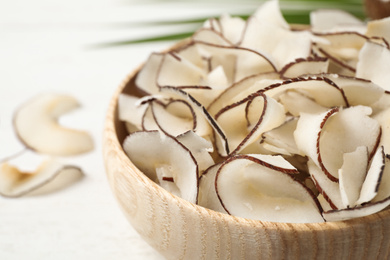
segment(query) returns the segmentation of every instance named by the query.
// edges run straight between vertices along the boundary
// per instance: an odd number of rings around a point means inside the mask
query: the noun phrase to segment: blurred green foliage
[[[319,9],[338,9],[346,11],[363,20],[365,19],[365,15],[363,5],[363,0],[324,0],[320,1],[316,0],[280,0],[280,5],[283,15],[288,23],[299,24],[310,24],[310,12]],[[108,43],[99,45],[101,47],[134,44],[163,41],[170,41],[183,39],[192,35],[194,31],[202,25],[204,21],[212,17],[190,17],[186,19],[164,20],[159,20],[143,22],[131,23],[126,25],[133,27],[169,26],[178,25],[188,25],[191,29],[184,31],[163,35],[152,35],[149,37],[140,38]],[[257,4],[259,5],[266,0],[244,0],[239,2],[232,0],[197,0],[197,3],[202,2],[205,4],[210,3],[222,3],[253,4]],[[149,4],[166,2],[173,3],[194,3],[194,0],[139,0],[141,4],[149,3]],[[250,13],[229,13],[233,16],[238,16],[247,19],[254,10]]]

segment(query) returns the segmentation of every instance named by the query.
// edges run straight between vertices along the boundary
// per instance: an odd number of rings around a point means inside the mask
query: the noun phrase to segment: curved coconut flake
[[[217,172],[220,166],[220,164],[216,164],[207,169],[207,170],[201,177],[199,181],[199,186],[198,205],[202,206],[204,207],[218,212],[227,213],[226,211],[221,204],[221,203],[217,195],[215,187],[215,181]]]
[[[276,167],[276,170],[280,170],[287,174],[296,176],[299,172],[287,159],[282,156],[278,155],[274,155],[256,154],[247,154],[247,155],[256,159],[265,164],[262,166],[268,166],[272,165]],[[246,154],[243,154],[242,157],[245,158]]]
[[[326,121],[333,115],[338,112],[338,108],[334,108],[320,114],[312,114],[302,113],[298,120],[297,126],[294,132],[294,138],[298,148],[301,152],[301,154],[308,156],[314,163],[317,167],[324,168],[320,159],[319,152],[319,148],[318,144],[320,135]],[[327,177],[331,177],[336,182],[338,178],[334,178],[332,175]],[[324,174],[331,175],[325,171]]]
[[[135,83],[138,88],[150,94],[154,94],[158,93],[159,89],[157,83],[157,77],[163,60],[165,55],[161,53],[151,53],[144,65],[136,76]]]
[[[224,14],[219,18],[219,22],[221,27],[221,31],[224,37],[229,40],[229,41],[235,45],[238,44],[242,37],[243,32],[246,25],[246,21],[243,19],[239,17],[233,17],[228,14]]]
[[[124,150],[136,167],[139,169],[151,179],[158,182],[157,170],[158,168],[159,175],[171,177],[180,192],[180,197],[192,203],[196,203],[198,192],[198,166],[191,152],[175,138],[167,135],[161,134],[157,131],[145,131],[141,132],[136,132],[131,134],[124,140],[123,147]]]
[[[140,98],[133,96],[125,94],[120,94],[118,100],[118,113],[119,119],[128,123],[129,123],[139,130],[142,129],[142,119],[148,106],[143,104],[139,104]]]
[[[323,76],[328,78],[334,82],[339,87],[344,91],[345,95],[348,99],[349,105],[354,106],[359,105],[368,106],[372,105],[380,99],[384,95],[384,90],[380,87],[371,81],[360,78],[353,77],[349,77],[335,74],[324,74]]]
[[[206,57],[203,56],[201,52],[197,46],[190,42],[189,43],[185,45],[180,48],[175,50],[180,56],[181,57],[190,63],[194,65],[203,71],[207,72],[206,73],[210,71],[210,60]]]
[[[211,115],[214,115],[224,107],[225,107],[241,100],[253,93],[265,88],[272,84],[281,82],[278,74],[274,72],[270,73],[263,73],[250,76],[232,85],[224,91],[217,97],[214,100],[207,108],[207,109]]]
[[[206,28],[201,28],[192,35],[192,40],[195,41],[205,42],[218,45],[231,46],[233,45],[230,41],[223,36],[221,32],[212,29]]]
[[[369,203],[359,207],[344,209],[338,210],[334,210],[323,212],[323,216],[326,221],[342,221],[355,218],[367,216],[378,212],[384,209],[390,205],[390,197],[389,197],[385,199],[374,203]]]
[[[262,90],[267,95],[277,100],[281,94],[288,90],[292,90],[301,91],[307,96],[311,98],[318,104],[325,107],[345,106],[349,105],[347,98],[345,96],[344,91],[337,86],[334,82],[327,78],[319,76],[312,77],[297,78],[286,80],[281,83],[276,83],[267,87]]]
[[[265,143],[285,150],[287,155],[299,154],[299,151],[296,145],[294,137],[294,132],[296,128],[298,120],[297,118],[292,118],[284,123],[280,126],[264,133],[263,136],[264,137],[263,146]]]
[[[316,42],[315,47],[322,55],[326,57],[330,60],[329,71],[333,73],[344,74],[354,76],[356,69],[356,64],[358,60],[359,51],[363,46],[368,39],[366,36],[355,32],[336,32],[338,33],[333,33],[315,34],[322,40],[326,40],[326,44],[320,42]]]
[[[245,154],[255,152],[268,155],[283,155],[290,156],[292,155],[287,149],[279,147],[276,145],[264,141],[260,141],[259,144],[259,148],[261,147],[267,151],[265,152],[263,152],[259,149],[258,151],[253,149],[255,148],[254,145],[249,145],[249,148],[244,148],[242,152],[240,153]]]
[[[190,104],[184,100],[180,99],[171,99],[167,104],[165,108],[168,112],[178,117],[185,118],[194,118],[195,116],[195,114]]]
[[[218,66],[222,66],[228,79],[232,79],[232,83],[239,81],[242,79],[252,75],[268,72],[275,72],[276,70],[275,65],[261,52],[256,51],[250,48],[241,47],[237,46],[227,46],[211,44],[204,42],[195,42],[194,44],[198,45],[198,46],[206,56],[210,58],[212,63],[212,69]]]
[[[229,81],[222,66],[218,66],[211,71],[207,75],[207,80],[208,88],[197,87],[189,88],[180,88],[185,90],[186,92],[190,94],[201,104],[206,107],[229,86]]]
[[[288,170],[279,166],[274,160],[272,156],[261,156],[262,159],[256,158],[249,155],[237,155],[223,162],[217,173],[216,182],[216,186],[217,194],[223,206],[229,214],[246,218],[265,221],[284,222],[290,223],[303,222],[323,222],[316,199],[309,189],[288,174],[291,171],[296,172],[296,170],[291,170],[291,165]],[[276,156],[278,161],[282,157]]]
[[[317,32],[332,31],[337,28],[341,25],[346,25],[351,27],[355,26],[359,27],[363,25],[363,22],[354,16],[347,12],[342,10],[330,9],[321,9],[310,12],[310,24],[313,31]]]
[[[220,111],[215,117],[215,118],[226,134],[229,141],[229,148],[233,153],[237,153],[243,150],[247,146],[259,139],[263,133],[281,125],[285,120],[284,107],[274,100],[261,93],[253,95]]]
[[[326,121],[317,140],[318,160],[322,169],[328,174],[331,179],[336,180],[338,179],[338,169],[340,169],[343,163],[343,154],[355,151],[359,146],[363,146],[367,147],[371,158],[376,149],[379,142],[381,131],[379,123],[375,120],[369,117],[372,111],[370,107],[356,106],[341,110],[330,117]]]
[[[157,85],[161,87],[162,86],[206,86],[206,72],[189,61],[180,55],[179,53],[170,52],[165,54],[164,58],[161,63],[160,68],[157,75]]]
[[[381,132],[380,127],[376,120],[370,118],[371,110],[369,107],[356,106],[339,111],[339,109],[335,108],[320,114],[302,114],[298,121],[297,128],[294,134],[295,140],[298,147],[302,152],[312,159],[315,164],[323,170],[330,180],[334,181],[338,181],[338,169],[340,169],[343,163],[343,154],[355,151],[358,146],[366,146],[370,154],[375,150],[378,144]]]
[[[379,147],[376,152],[372,159],[371,164],[368,171],[362,186],[359,199],[357,200],[356,204],[360,205],[368,202],[372,200],[377,194],[383,173],[385,166],[385,156],[383,147]]]
[[[289,29],[290,27],[286,20],[284,18],[282,13],[281,12],[279,4],[279,0],[270,0],[272,1],[267,1],[260,6],[255,12],[252,16],[257,18],[263,22],[265,22],[273,24],[278,26],[282,28]]]
[[[203,137],[205,137],[212,134],[212,125],[210,125],[209,116],[208,118],[207,112],[202,104],[197,101],[193,96],[186,91],[182,89],[174,87],[170,87],[166,86],[167,87],[161,87],[161,93],[165,94],[175,100],[181,100],[185,103],[188,104],[191,109],[193,117],[195,120],[196,128],[195,126],[194,130],[197,134]]]
[[[372,20],[367,22],[367,28],[366,35],[370,37],[382,37],[388,42],[386,43],[390,43],[390,17],[385,18],[376,20]]]
[[[173,136],[177,136],[190,130],[194,130],[196,127],[196,118],[192,117],[188,118],[179,117],[175,115],[170,113],[166,108],[170,104],[164,105],[159,102],[150,102],[150,106],[153,118],[159,128],[165,133]],[[187,108],[189,107],[184,107]],[[147,129],[150,130],[152,129]]]
[[[218,66],[209,73],[207,79],[208,77],[208,82],[212,89],[216,92],[212,98],[208,98],[210,99],[213,99],[218,95],[225,89],[229,86],[228,80],[226,75],[222,66]]]
[[[65,165],[52,158],[36,154],[30,151],[26,151],[26,152],[12,159],[4,161],[0,164],[0,195],[6,197],[18,197],[47,188],[50,191],[57,190],[66,186],[74,182],[82,177],[83,173],[80,168],[70,165]],[[60,180],[53,185],[49,186],[56,181],[56,179]],[[59,175],[64,175],[65,177],[61,179]]]
[[[228,141],[224,132],[216,121],[208,112],[202,104],[201,104],[189,94],[183,90],[173,87],[161,87],[161,92],[184,99],[191,105],[196,115],[197,121],[197,125],[201,125],[200,130],[195,132],[199,135],[203,137],[208,136],[206,135],[211,135],[213,130],[215,135],[215,141],[214,142],[217,148],[218,153],[222,156],[227,156],[229,153],[229,148]]]
[[[209,141],[201,137],[192,131],[188,131],[178,136],[177,135],[177,140],[181,143],[188,149],[189,149],[192,154],[197,162],[200,177],[207,168],[214,164],[214,160],[211,155],[213,151],[213,144]]]
[[[280,71],[281,78],[294,78],[303,76],[311,74],[318,74],[325,73],[328,71],[329,61],[327,58],[322,58],[319,57],[315,58],[303,58],[297,59],[294,61],[285,65]]]
[[[251,17],[248,21],[248,24],[244,34],[240,46],[252,49],[262,53],[268,57],[275,65],[278,71],[282,69],[287,64],[299,58],[305,58],[310,56],[312,44],[313,35],[306,31],[290,31],[290,30],[271,23],[267,23],[255,17]]]
[[[81,106],[76,99],[70,95],[66,95],[50,93],[46,93],[37,96],[29,100],[20,106],[14,115],[14,126],[17,134],[21,141],[28,147],[39,152],[55,155],[72,155],[84,153],[91,151],[94,146],[91,135],[85,131],[68,128],[61,126],[58,122],[59,117]]]
[[[341,197],[345,208],[353,207],[357,205],[356,203],[359,198],[361,189],[367,172],[368,164],[368,155],[367,147],[362,146],[357,148],[354,152],[348,153],[343,154],[343,164],[339,171],[339,184]]]
[[[314,163],[313,160],[309,160],[307,163],[309,173],[317,189],[323,197],[326,202],[325,205],[321,203],[325,208],[329,206],[333,209],[340,209],[344,208],[344,203],[343,205],[342,197],[340,192],[339,183],[331,181],[324,173],[323,170]]]
[[[389,71],[390,65],[390,49],[378,44],[367,41],[361,50],[359,54],[359,60],[357,65],[356,76],[370,80],[381,87],[386,91],[390,91],[390,75]]]
[[[261,93],[258,95],[263,96],[263,99],[253,99],[249,101],[246,111],[246,117],[248,121],[248,125],[249,129],[256,129],[257,135],[261,132],[263,133],[270,130],[280,126],[284,123],[286,118],[285,111],[283,107],[280,103],[273,99]],[[261,109],[265,112],[261,112],[261,116],[260,113]]]
[[[161,130],[154,117],[153,113],[152,108],[149,103],[146,109],[142,119],[142,130],[145,131],[149,131],[156,130],[160,131]]]
[[[314,47],[316,54],[317,55],[321,57],[327,58],[329,61],[328,73],[330,73],[347,76],[354,76],[356,71],[356,67],[358,54],[358,51],[349,49],[350,50],[344,49],[338,51],[334,50],[332,51],[334,52],[328,52],[321,48]],[[350,59],[343,59],[338,56],[345,56],[349,55],[354,57]]]
[[[220,21],[218,19],[214,18],[210,18],[206,20],[203,25],[202,28],[210,29],[216,31],[216,32],[220,32],[222,31]]]
[[[279,97],[281,105],[282,103],[286,110],[286,111],[293,115],[297,117],[298,116],[302,113],[308,113],[317,114],[322,113],[328,110],[329,109],[325,107],[318,104],[311,99],[301,93],[294,91],[287,91]]]
[[[364,35],[357,32],[345,31],[344,32],[326,33],[315,33],[315,35],[321,38],[326,40],[327,44],[325,44],[320,41],[315,43],[320,46],[325,50],[330,51],[333,49],[341,49],[345,48],[350,49],[348,48],[360,50],[361,49],[368,39],[368,37]]]
[[[218,113],[215,117],[216,121],[223,130],[229,142],[229,150],[234,151],[245,139],[250,133],[252,129],[248,129],[248,122],[246,117],[246,113],[247,105],[248,100],[243,100],[242,102],[234,104],[228,107],[226,107]],[[260,96],[253,99],[264,99]],[[262,108],[261,111],[265,109]]]

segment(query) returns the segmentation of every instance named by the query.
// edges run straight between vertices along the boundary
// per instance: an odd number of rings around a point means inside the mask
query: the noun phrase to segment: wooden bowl
[[[120,85],[111,99],[106,119],[104,133],[103,148],[106,171],[111,188],[119,204],[130,223],[143,238],[160,253],[168,259],[346,259],[390,259],[390,209],[366,217],[339,222],[300,224],[278,223],[251,220],[220,213],[195,205],[171,194],[146,177],[129,159],[122,149],[121,145],[126,135],[125,125],[118,120],[118,97],[120,93],[138,94],[134,83],[139,67]]]

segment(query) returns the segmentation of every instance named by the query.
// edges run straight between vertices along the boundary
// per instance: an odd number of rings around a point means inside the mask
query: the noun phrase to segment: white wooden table
[[[126,23],[134,21],[200,15],[220,14],[233,7],[229,4],[223,7],[216,5],[209,6],[192,4],[190,8],[180,4],[161,4],[155,5],[140,1],[111,0],[75,0],[63,1],[41,0],[0,0],[0,159],[16,151],[21,147],[13,134],[11,120],[14,109],[28,99],[42,92],[52,92],[70,94],[78,98],[84,107],[60,119],[62,124],[90,131],[94,138],[96,147],[92,153],[66,159],[71,163],[79,166],[85,171],[85,178],[71,186],[53,193],[10,199],[0,197],[0,259],[43,259],[161,259],[160,255],[144,242],[128,223],[120,211],[107,183],[102,159],[101,144],[104,118],[109,99],[114,90],[129,72],[148,57],[150,52],[164,49],[171,43],[167,42],[99,49],[90,48],[93,44],[139,37],[158,32],[170,31],[165,27],[151,28],[130,27]],[[180,30],[180,25],[172,30]]]

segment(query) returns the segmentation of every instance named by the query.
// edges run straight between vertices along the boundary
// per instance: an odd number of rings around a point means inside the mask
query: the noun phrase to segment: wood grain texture
[[[133,165],[121,148],[121,144],[126,135],[124,126],[117,118],[117,103],[119,94],[123,92],[135,94],[134,79],[139,68],[131,74],[116,91],[110,102],[105,124],[103,146],[103,151],[107,175],[111,188],[125,215],[131,224],[147,242],[168,259],[323,259],[390,259],[390,213],[389,209],[367,217],[340,222],[300,224],[274,223],[250,220],[216,212],[190,203],[171,194],[160,187],[148,178]]]

